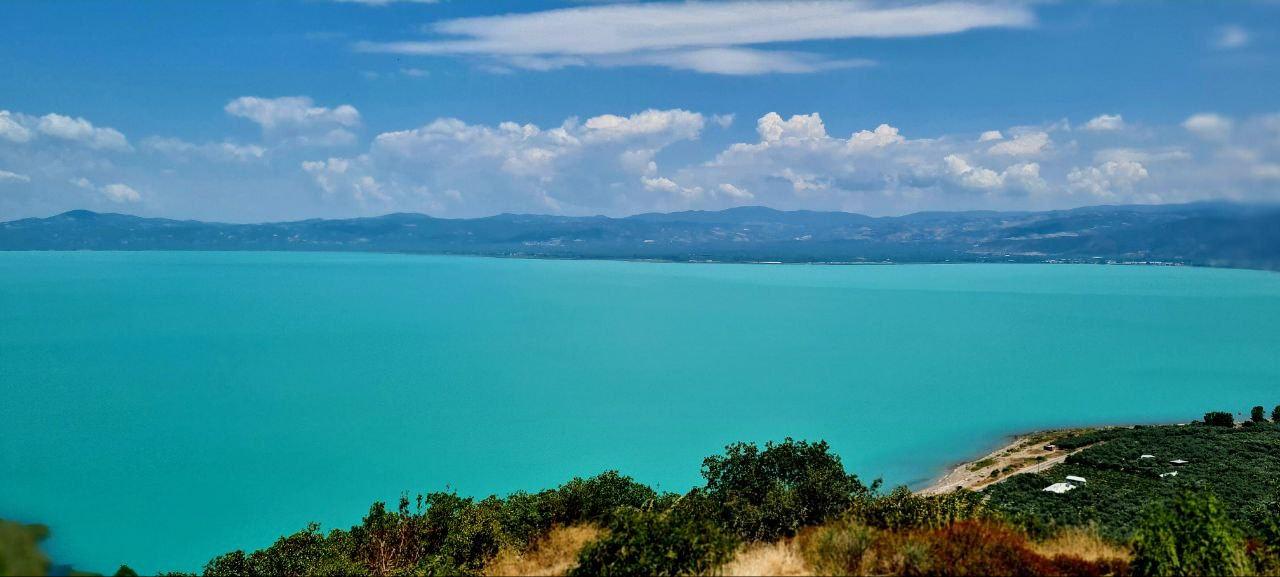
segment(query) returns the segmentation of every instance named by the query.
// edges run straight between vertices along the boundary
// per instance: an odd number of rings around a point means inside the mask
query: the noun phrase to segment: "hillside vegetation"
[[[257,551],[232,551],[210,559],[202,575],[750,575],[1268,575],[1280,573],[1280,427],[1263,418],[1236,427],[1211,412],[1202,424],[1104,429],[1054,440],[1062,448],[1084,448],[1048,471],[1016,475],[979,493],[965,490],[925,496],[902,488],[887,491],[848,472],[825,443],[788,440],[763,446],[738,443],[702,461],[703,484],[683,494],[661,493],[615,472],[572,480],[554,489],[477,500],[442,491],[402,500],[393,509],[376,502],[358,526],[324,532],[315,524]],[[1062,495],[1042,490],[1069,475],[1086,479]]]
[[[253,224],[208,223],[75,211],[46,218],[30,218],[0,224],[0,250],[210,250],[407,252],[567,258],[643,259],[676,261],[893,262],[1153,262],[1280,270],[1280,207],[1209,203],[1151,206],[1102,206],[1047,212],[926,212],[886,218],[839,212],[781,211],[763,207],[740,207],[719,211],[640,214],[622,218],[506,214],[474,219],[442,219],[419,214],[393,214],[380,217]]]

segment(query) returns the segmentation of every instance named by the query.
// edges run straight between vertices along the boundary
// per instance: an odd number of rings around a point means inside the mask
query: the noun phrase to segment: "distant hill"
[[[398,213],[379,217],[252,224],[207,223],[80,211],[0,223],[0,250],[215,250],[408,252],[528,257],[793,262],[1017,262],[1072,261],[1158,262],[1280,270],[1280,207],[1215,202],[1178,205],[1099,206],[1048,212],[926,212],[897,217],[876,217],[840,212],[780,211],[763,207],[742,207],[723,210],[641,214],[623,218],[504,214],[476,219],[441,219],[419,214]]]

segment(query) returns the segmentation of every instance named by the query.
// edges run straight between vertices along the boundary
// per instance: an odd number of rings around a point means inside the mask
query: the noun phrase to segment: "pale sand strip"
[[[1069,456],[1079,451],[1046,450],[1045,446],[1053,440],[1071,433],[1081,433],[1092,429],[1062,429],[1043,431],[1015,436],[1011,442],[978,459],[960,464],[925,488],[916,491],[925,495],[945,493],[960,488],[979,491],[986,487],[1000,482],[1016,474],[1042,471],[1062,462]]]

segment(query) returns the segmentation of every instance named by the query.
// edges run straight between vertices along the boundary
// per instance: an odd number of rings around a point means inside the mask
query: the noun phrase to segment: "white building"
[[[1055,483],[1043,489],[1043,491],[1059,494],[1065,493],[1076,488],[1076,486],[1070,483],[1061,482],[1059,483]]]

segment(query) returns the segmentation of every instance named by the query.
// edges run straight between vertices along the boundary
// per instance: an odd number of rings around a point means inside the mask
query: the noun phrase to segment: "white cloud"
[[[127,185],[119,183],[113,183],[103,187],[99,190],[108,200],[118,203],[134,203],[141,201],[141,195],[134,189]]]
[[[1182,124],[1185,129],[1202,138],[1210,140],[1224,140],[1230,135],[1234,122],[1228,118],[1215,113],[1198,113],[1187,118]]]
[[[1017,134],[1010,140],[1000,142],[990,147],[987,152],[996,155],[1021,156],[1034,156],[1043,152],[1051,143],[1050,135],[1042,130]]]
[[[1248,30],[1238,25],[1233,25],[1220,26],[1215,30],[1211,42],[1211,46],[1217,49],[1224,50],[1229,50],[1242,48],[1248,45],[1251,41],[1252,37]]]
[[[718,190],[732,198],[737,199],[749,199],[755,196],[747,190],[738,187],[730,183],[722,183],[718,186]]]
[[[472,125],[457,119],[441,118],[416,129],[379,133],[366,153],[355,157],[303,162],[302,167],[327,194],[352,197],[362,206],[376,206],[381,202],[414,202],[437,208],[464,196],[472,206],[485,206],[497,212],[515,210],[531,212],[558,212],[579,207],[644,202],[641,198],[617,197],[618,187],[690,197],[701,196],[702,188],[681,186],[669,177],[658,176],[654,156],[673,142],[698,139],[707,121],[702,114],[679,109],[649,110],[629,115],[603,114],[581,121],[571,118],[557,127],[545,129],[535,125],[504,122],[496,126]],[[376,177],[380,196],[361,195],[356,185],[366,176]],[[444,198],[445,191],[454,191],[454,197]]]
[[[32,136],[31,131],[22,125],[15,116],[9,110],[0,110],[0,137],[16,143],[23,143],[29,141]]]
[[[970,189],[989,191],[1013,189],[1031,192],[1043,192],[1048,186],[1040,175],[1040,165],[1034,162],[1014,164],[999,172],[979,166],[972,165],[964,157],[951,153],[943,159],[950,175],[960,186]]]
[[[605,67],[618,66],[652,65],[711,74],[732,75],[749,75],[774,73],[789,74],[800,74],[839,69],[875,66],[875,62],[868,59],[827,59],[814,54],[791,51],[771,51],[734,47],[720,47],[683,50],[657,51],[627,56],[601,56],[590,61],[579,59],[573,61],[578,65],[585,65],[589,62]]]
[[[757,120],[757,131],[763,143],[809,140],[821,140],[827,138],[827,132],[820,116],[817,112],[807,115],[794,115],[789,119],[785,120],[775,112],[770,112]]]
[[[786,3],[762,1],[629,3],[445,20],[426,29],[438,38],[396,42],[364,42],[356,45],[359,50],[400,54],[457,54],[486,56],[516,67],[539,69],[576,65],[653,65],[720,74],[755,74],[777,72],[810,72],[837,67],[868,64],[865,60],[833,61],[811,54],[766,51],[757,47],[773,43],[860,38],[916,37],[957,33],[982,28],[1032,26],[1036,18],[1027,6],[1015,3],[944,2],[897,4],[818,0]]]
[[[95,149],[113,150],[122,151],[131,149],[125,136],[114,128],[106,127],[96,127],[85,118],[73,117],[52,113],[39,118],[36,128],[40,133],[55,138],[78,142]]]
[[[701,114],[678,109],[668,110],[649,110],[626,117],[609,114],[594,117],[587,120],[584,125],[584,138],[589,141],[613,141],[658,135],[679,140],[696,139],[703,129],[705,122]]]
[[[1131,195],[1137,183],[1149,179],[1149,173],[1141,162],[1123,160],[1125,161],[1108,161],[1096,166],[1072,169],[1067,175],[1068,185],[1072,191],[1084,192],[1096,197],[1109,199],[1122,195]]]
[[[1003,177],[998,173],[989,169],[970,165],[967,160],[957,155],[953,154],[944,158],[949,172],[964,187],[978,189],[996,189],[1003,186]]]
[[[30,182],[30,177],[25,175],[0,169],[0,183],[11,182],[24,182],[22,183]]]
[[[1117,114],[1114,115],[1102,114],[1086,122],[1083,126],[1083,130],[1094,131],[1114,131],[1123,129],[1125,125],[1124,121],[1121,115]]]
[[[261,145],[251,144],[239,144],[231,142],[205,143],[200,144],[192,143],[177,138],[149,137],[142,141],[141,146],[145,150],[162,154],[173,158],[188,159],[193,156],[199,156],[211,160],[245,162],[261,160],[266,156],[267,149]]]
[[[1000,131],[996,130],[990,130],[982,133],[977,141],[981,142],[998,141],[1004,139],[1003,135]]]
[[[356,136],[350,129],[361,125],[361,115],[355,107],[345,104],[332,108],[316,106],[311,98],[303,96],[269,98],[243,96],[230,101],[223,109],[230,115],[247,119],[259,125],[267,138],[288,140],[304,146],[335,146],[355,143]]]

